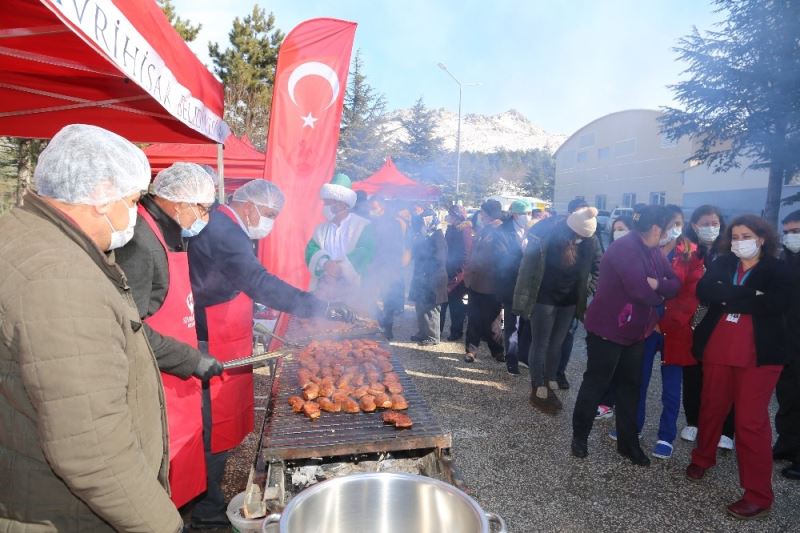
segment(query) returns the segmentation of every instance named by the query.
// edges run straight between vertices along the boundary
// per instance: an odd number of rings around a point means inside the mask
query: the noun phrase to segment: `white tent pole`
[[[223,144],[217,144],[217,162],[218,184],[218,199],[220,204],[224,204],[225,202],[224,170]]]

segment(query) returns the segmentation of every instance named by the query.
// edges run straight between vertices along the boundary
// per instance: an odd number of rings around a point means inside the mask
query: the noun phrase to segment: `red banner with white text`
[[[316,225],[322,220],[319,193],[321,186],[330,180],[334,172],[342,111],[356,23],[321,17],[301,23],[288,34],[281,46],[279,52],[269,127],[264,177],[278,185],[287,200],[269,237],[263,240],[259,249],[259,257],[269,272],[299,288],[307,289],[310,277],[304,259],[305,248]]]

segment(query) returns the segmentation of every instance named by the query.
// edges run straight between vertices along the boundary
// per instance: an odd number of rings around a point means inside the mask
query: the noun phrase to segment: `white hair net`
[[[284,195],[274,183],[261,179],[255,179],[248,182],[233,193],[233,201],[244,202],[251,202],[258,205],[278,210],[281,210],[285,202]]]
[[[40,155],[34,173],[34,180],[37,191],[42,196],[76,204],[100,205],[115,201],[147,189],[150,179],[150,166],[144,153],[136,146],[119,135],[95,126],[80,124],[73,124],[62,128],[52,139]]]
[[[158,173],[152,185],[151,190],[154,195],[175,202],[181,202],[201,204],[209,204],[215,201],[215,185],[207,171],[199,165],[192,163],[178,162]]]

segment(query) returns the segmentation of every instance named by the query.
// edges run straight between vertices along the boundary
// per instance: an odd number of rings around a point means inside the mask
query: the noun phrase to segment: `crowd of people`
[[[772,461],[789,461],[781,474],[800,481],[800,210],[782,220],[782,238],[761,218],[746,214],[727,223],[717,206],[701,205],[687,219],[679,206],[638,205],[632,217],[613,220],[607,247],[598,232],[597,209],[576,198],[563,215],[536,209],[524,199],[512,202],[507,210],[490,198],[471,216],[458,204],[441,211],[432,205],[395,203],[354,191],[349,177],[338,174],[320,190],[324,219],[313,232],[304,253],[312,291],[301,291],[267,272],[254,253],[253,242],[268,237],[285,202],[282,192],[269,181],[254,180],[238,188],[226,204],[216,204],[213,170],[178,162],[152,179],[144,152],[121,137],[95,126],[71,125],[59,132],[42,152],[34,174],[35,188],[0,223],[0,480],[0,529],[14,531],[40,528],[179,531],[184,526],[178,508],[191,502],[191,528],[204,529],[228,526],[221,482],[228,454],[253,430],[253,380],[250,367],[225,370],[223,362],[252,354],[254,302],[299,316],[351,321],[356,312],[376,317],[388,339],[408,297],[416,309],[417,331],[410,339],[422,346],[438,345],[450,320],[447,340],[463,342],[465,363],[474,363],[484,341],[492,358],[517,377],[523,364],[529,368],[531,407],[554,417],[564,410],[559,391],[571,388],[566,371],[579,322],[586,330],[587,362],[572,414],[572,456],[588,457],[588,438],[595,420],[615,416],[615,429],[609,433],[619,454],[639,466],[651,464],[640,443],[653,366],[659,366],[662,387],[658,436],[650,455],[665,461],[673,455],[682,401],[686,421],[679,438],[696,443],[685,476],[698,482],[715,463],[718,449],[736,449],[743,496],[727,512],[740,519],[765,516],[773,505]],[[769,405],[776,388],[779,407],[775,421],[778,437],[773,445]]]
[[[588,456],[588,437],[596,419],[615,417],[615,429],[609,432],[619,454],[639,466],[651,464],[641,445],[650,380],[655,366],[660,370],[661,390],[657,438],[650,455],[663,461],[672,457],[676,438],[695,444],[686,477],[699,481],[715,463],[718,450],[736,450],[743,497],[727,507],[729,514],[744,520],[765,515],[772,507],[772,460],[790,461],[781,474],[790,479],[800,480],[800,329],[800,210],[783,219],[782,237],[759,216],[740,216],[727,223],[718,207],[704,204],[687,217],[679,206],[636,205],[633,216],[613,220],[607,246],[598,233],[597,210],[578,198],[569,204],[567,215],[536,211],[524,199],[513,202],[506,212],[498,201],[486,200],[471,218],[458,204],[447,209],[443,227],[431,206],[416,205],[402,240],[377,238],[377,243],[407,243],[412,271],[409,297],[417,309],[418,333],[410,338],[425,346],[439,343],[450,314],[448,341],[464,341],[464,361],[475,362],[482,341],[493,359],[504,364],[510,374],[519,375],[519,364],[528,365],[531,383],[530,405],[541,412],[556,416],[563,407],[558,391],[571,388],[565,374],[578,322],[586,327],[587,363],[572,415],[573,436],[570,453],[580,459]],[[777,388],[779,408],[775,421],[778,437],[773,446],[768,404]],[[382,323],[391,337],[391,317],[401,306],[383,303]],[[383,200],[375,199],[380,218],[408,219],[408,212],[388,214]],[[401,251],[395,252],[392,265],[382,265],[382,270],[395,270],[407,264]],[[682,402],[686,421],[679,434],[677,426]]]

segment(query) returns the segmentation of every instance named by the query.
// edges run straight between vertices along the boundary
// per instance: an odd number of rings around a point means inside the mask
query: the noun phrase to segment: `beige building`
[[[631,207],[637,203],[660,204],[681,203],[683,198],[683,174],[692,148],[691,143],[686,137],[675,144],[661,135],[658,120],[660,111],[643,109],[616,112],[602,117],[584,126],[567,139],[554,154],[556,161],[554,208],[559,212],[565,212],[570,200],[580,197],[599,209],[610,211],[616,207]]]

